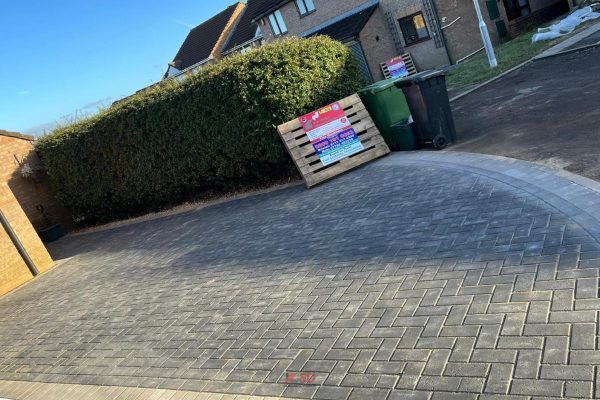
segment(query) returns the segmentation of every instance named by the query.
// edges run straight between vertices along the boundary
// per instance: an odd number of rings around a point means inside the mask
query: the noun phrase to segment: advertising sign
[[[386,62],[391,78],[405,77],[409,75],[406,65],[402,57],[398,56]]]
[[[339,102],[337,102],[319,110],[298,118],[324,166],[330,165],[345,158],[364,150],[364,148]]]

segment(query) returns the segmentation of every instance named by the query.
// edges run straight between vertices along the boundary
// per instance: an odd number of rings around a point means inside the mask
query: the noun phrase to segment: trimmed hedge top
[[[277,125],[354,93],[364,84],[354,57],[348,47],[323,36],[309,39],[289,39],[271,44],[242,55],[228,57],[181,82],[169,81],[124,101],[86,120],[59,129],[38,141],[37,148],[60,201],[71,210],[75,219],[87,223],[108,221],[158,209],[162,206],[176,203],[204,190],[219,190],[259,183],[293,170],[293,165],[276,131]]]

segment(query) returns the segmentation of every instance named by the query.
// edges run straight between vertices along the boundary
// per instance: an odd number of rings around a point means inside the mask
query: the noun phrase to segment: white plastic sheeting
[[[574,31],[579,25],[587,21],[600,18],[600,13],[594,12],[592,8],[588,6],[574,12],[558,23],[545,28],[539,28],[537,33],[533,36],[532,41],[536,42],[540,41],[551,40],[570,33]]]

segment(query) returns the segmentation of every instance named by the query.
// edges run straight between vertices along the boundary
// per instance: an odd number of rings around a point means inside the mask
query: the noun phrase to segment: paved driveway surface
[[[328,399],[488,399],[494,394],[509,394],[513,400],[533,396],[591,398],[595,393],[600,355],[597,342],[598,279],[600,263],[600,243],[568,212],[551,206],[540,192],[504,182],[474,168],[455,168],[443,163],[393,156],[310,191],[298,187],[109,231],[67,238],[52,248],[57,258],[72,257],[64,265],[0,300],[0,379],[177,389],[221,393]]]

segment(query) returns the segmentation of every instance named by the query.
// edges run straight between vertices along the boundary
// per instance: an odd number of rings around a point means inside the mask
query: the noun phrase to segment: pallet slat
[[[313,165],[307,164],[303,166],[299,166],[301,172],[307,176],[313,174],[317,173],[327,167],[323,167],[322,163],[316,162]],[[376,146],[382,144],[386,146],[384,139],[380,136],[377,136],[366,139],[363,143],[365,150]],[[319,161],[318,159],[314,161]]]
[[[363,108],[365,108],[358,94],[354,94],[339,101],[341,106],[346,110],[346,109],[351,107],[356,104],[360,104]],[[279,126],[278,129],[280,132],[284,132],[288,133],[302,128],[299,120],[295,119]]]
[[[285,141],[291,143],[297,141],[296,144],[300,146],[309,141],[301,127],[296,130],[288,133],[282,136]],[[361,107],[353,107],[349,113],[347,110],[346,114],[350,115],[349,120],[352,125],[362,119],[370,116],[368,112],[364,106]]]
[[[416,74],[418,72],[415,65],[410,53],[405,53],[401,55],[403,59],[408,72],[409,76],[412,75]],[[391,77],[388,67],[386,63],[381,63],[380,66],[384,75],[385,79],[390,79]]]
[[[355,94],[339,101],[365,149],[361,152],[346,158],[328,166],[324,166],[300,123],[298,118],[281,125],[277,128],[282,140],[301,174],[308,189],[357,167],[390,153],[389,149],[358,95]]]

